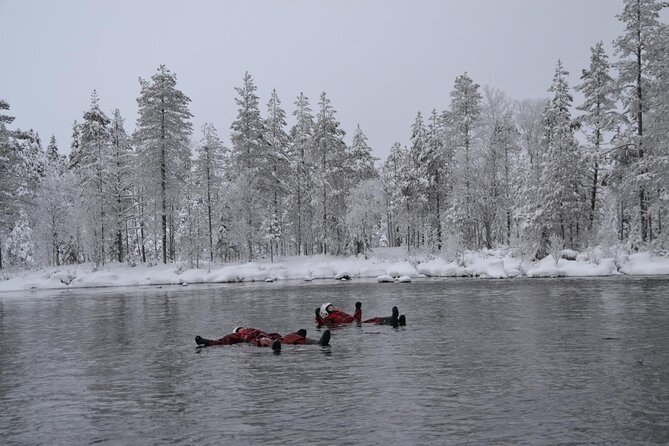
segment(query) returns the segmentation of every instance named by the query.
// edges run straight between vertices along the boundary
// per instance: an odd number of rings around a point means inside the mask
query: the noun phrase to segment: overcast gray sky
[[[42,0],[0,0],[0,97],[9,101],[16,127],[38,130],[45,146],[51,134],[55,134],[62,153],[69,153],[71,125],[89,107],[91,90],[97,89],[104,111],[120,108],[129,134],[135,126],[139,88],[138,77],[149,78],[162,63],[178,75],[178,87],[192,99],[196,140],[203,122],[212,122],[228,146],[231,124],[237,113],[234,87],[239,86],[246,69],[255,78],[264,114],[271,90],[275,87],[289,116],[296,97],[302,90],[310,99],[314,112],[321,92],[326,91],[350,140],[356,124],[360,124],[377,156],[384,159],[394,141],[406,144],[416,112],[447,109],[455,77],[466,71],[479,84],[497,87],[516,99],[546,97],[557,58],[561,58],[571,74],[572,87],[588,63],[591,45],[602,39],[610,53],[612,40],[621,33],[622,26],[614,16],[622,11],[622,0],[496,0],[390,1],[346,0],[236,1]]]

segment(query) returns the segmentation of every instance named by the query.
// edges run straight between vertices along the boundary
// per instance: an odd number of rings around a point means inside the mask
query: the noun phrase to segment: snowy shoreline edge
[[[644,252],[631,254],[621,252],[607,258],[601,252],[586,254],[564,251],[557,264],[552,256],[533,262],[513,256],[504,250],[494,250],[464,253],[455,262],[429,255],[409,255],[405,252],[390,248],[376,250],[370,258],[321,255],[306,257],[287,257],[273,263],[263,260],[241,264],[211,264],[204,268],[188,268],[186,264],[148,265],[130,266],[126,264],[109,264],[96,271],[91,264],[71,265],[11,273],[5,273],[4,280],[0,280],[0,292],[47,289],[109,287],[132,286],[254,282],[269,282],[287,280],[342,280],[359,278],[375,279],[379,282],[409,282],[413,279],[463,277],[502,279],[519,277],[540,278],[566,277],[642,276],[669,275],[669,258]]]

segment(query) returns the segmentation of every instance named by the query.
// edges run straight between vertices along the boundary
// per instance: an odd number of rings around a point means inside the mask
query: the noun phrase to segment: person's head
[[[307,333],[307,330],[305,329],[299,329],[296,333],[301,336],[304,337],[306,337]]]
[[[326,303],[321,306],[320,311],[321,317],[325,318],[326,317],[333,311],[334,311],[334,306],[330,303]]]
[[[233,333],[237,333],[243,329],[245,328],[241,326],[239,326],[235,328],[233,332]]]

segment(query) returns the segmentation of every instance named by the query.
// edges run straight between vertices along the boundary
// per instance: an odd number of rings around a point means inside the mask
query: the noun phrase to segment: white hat
[[[332,306],[332,304],[330,303],[324,303],[320,308],[320,313],[321,317],[326,318],[329,314],[328,307]]]

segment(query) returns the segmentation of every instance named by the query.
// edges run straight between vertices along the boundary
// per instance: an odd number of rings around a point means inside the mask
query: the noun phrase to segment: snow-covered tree
[[[70,153],[70,164],[77,176],[81,193],[81,200],[84,210],[86,234],[93,261],[97,264],[105,263],[106,259],[106,248],[109,231],[107,195],[108,191],[108,173],[110,149],[110,135],[109,126],[111,121],[99,107],[99,99],[95,89],[91,96],[90,109],[84,113],[82,123],[77,126],[78,141],[72,143],[78,147]]]
[[[443,241],[442,212],[452,184],[452,168],[453,156],[447,140],[447,133],[441,116],[433,109],[428,121],[420,153],[418,153],[418,174],[425,182],[427,209],[430,216],[428,222],[431,236],[432,244],[437,250],[441,250]]]
[[[176,87],[177,76],[162,64],[150,80],[140,79],[141,92],[137,100],[139,108],[136,129],[134,136],[139,160],[138,164],[144,183],[143,191],[147,204],[151,205],[160,221],[161,250],[163,263],[167,263],[168,255],[173,262],[175,250],[175,213],[179,204],[180,192],[186,183],[186,176],[190,169],[190,144],[189,139],[192,132],[191,115],[188,106],[190,99]]]
[[[478,242],[479,227],[478,216],[475,215],[473,206],[474,200],[473,167],[475,158],[474,149],[474,139],[480,113],[481,95],[478,90],[479,86],[466,73],[457,77],[451,95],[451,105],[449,113],[445,114],[450,136],[450,140],[453,144],[457,176],[455,182],[453,198],[449,212],[449,218],[460,231],[464,242],[471,247]]]
[[[204,207],[206,215],[206,230],[209,262],[213,262],[214,256],[214,231],[213,226],[217,205],[220,199],[220,192],[225,159],[225,148],[218,135],[216,128],[210,123],[205,123],[202,128],[202,139],[196,151],[197,155],[195,162],[193,175],[197,184],[199,185],[199,195]]]
[[[626,165],[627,174],[623,178],[622,190],[636,190],[636,209],[638,213],[638,221],[634,226],[638,230],[639,242],[644,243],[652,237],[652,227],[649,212],[649,204],[655,197],[656,190],[648,174],[654,162],[654,146],[647,140],[649,135],[645,132],[644,119],[651,110],[651,96],[649,87],[652,82],[652,67],[657,57],[666,61],[666,52],[655,52],[656,38],[662,36],[662,26],[659,20],[659,12],[667,4],[659,0],[624,0],[624,10],[618,17],[625,27],[624,33],[615,41],[616,53],[620,58],[617,64],[619,89],[624,108],[624,113],[629,124],[624,136],[625,140],[619,147],[616,156],[618,162]]]
[[[350,241],[350,248],[353,254],[364,254],[374,246],[379,244],[380,237],[385,211],[385,207],[382,181],[378,178],[372,178],[363,181],[354,186],[350,194],[350,205],[347,210],[346,221],[346,225],[349,231]]]
[[[474,180],[477,184],[478,196],[476,203],[477,213],[480,217],[483,234],[483,242],[488,249],[492,248],[494,242],[509,243],[511,237],[513,204],[516,190],[514,184],[517,177],[518,153],[518,132],[513,121],[513,107],[511,102],[503,92],[489,87],[485,87],[481,107],[481,118],[480,135],[481,155],[475,164],[478,172]]]
[[[48,145],[46,151],[47,160],[50,162],[54,162],[60,159],[60,156],[58,152],[58,148],[56,140],[55,135],[52,135],[51,137]]]
[[[131,147],[129,138],[124,128],[124,121],[119,110],[115,108],[110,127],[110,149],[108,171],[108,193],[110,221],[113,238],[113,245],[117,262],[123,262],[125,256],[130,254],[130,240],[128,223],[133,214],[135,203],[133,186],[134,176],[133,167],[135,160],[134,154]]]
[[[584,185],[587,174],[582,161],[583,157],[574,136],[570,109],[572,101],[567,82],[568,73],[564,68],[561,61],[557,62],[552,85],[549,90],[553,96],[544,114],[544,129],[542,144],[544,152],[541,158],[542,166],[542,175],[535,201],[537,221],[544,241],[552,234],[560,236],[570,248],[576,248],[580,242],[579,238],[587,220],[587,201]]]
[[[372,149],[368,144],[366,136],[358,124],[354,132],[349,156],[349,160],[351,172],[351,182],[354,186],[363,181],[379,177],[374,164],[377,159],[372,155]]]
[[[649,205],[649,218],[652,217],[651,234],[654,249],[665,252],[669,247],[669,231],[667,227],[667,219],[669,215],[669,60],[666,56],[669,52],[669,25],[663,24],[658,31],[653,47],[653,63],[651,67],[651,75],[654,81],[650,86],[651,105],[646,119],[648,142],[653,146],[652,161],[649,165],[649,181],[655,193],[655,199]]]
[[[421,243],[426,244],[426,235],[423,229],[430,230],[424,224],[427,206],[427,181],[422,164],[427,140],[427,131],[422,114],[419,110],[411,127],[411,132],[409,152],[409,159],[405,161],[402,191],[407,215],[409,217],[407,231],[407,249],[420,247]]]
[[[346,242],[344,223],[346,212],[347,174],[346,168],[347,150],[343,138],[346,134],[335,117],[335,111],[324,91],[320,96],[319,110],[314,128],[314,152],[315,182],[318,192],[314,198],[318,204],[319,216],[316,222],[320,239],[319,247],[321,253],[341,253]],[[329,249],[334,245],[334,250]]]
[[[577,109],[584,113],[577,119],[586,136],[586,156],[590,172],[590,199],[590,209],[588,229],[592,230],[596,219],[601,213],[599,204],[601,200],[599,193],[602,181],[602,170],[605,166],[606,161],[605,154],[609,147],[609,142],[617,120],[615,111],[614,82],[609,73],[610,69],[607,56],[602,42],[598,42],[591,50],[590,67],[582,71],[581,82],[575,89],[584,95],[584,101]]]
[[[24,268],[31,267],[35,264],[34,253],[33,231],[24,212],[21,212],[13,228],[8,237],[7,244],[7,254],[9,263],[14,266]]]
[[[243,79],[243,86],[235,88],[238,96],[235,100],[239,108],[237,117],[231,126],[232,132],[231,138],[232,148],[231,179],[237,183],[237,187],[249,188],[248,192],[248,201],[243,203],[243,216],[245,224],[244,235],[246,247],[246,255],[249,260],[254,258],[255,250],[254,246],[259,241],[262,218],[262,198],[266,192],[265,188],[267,179],[263,175],[270,169],[268,154],[269,146],[265,138],[265,126],[260,114],[259,99],[255,92],[257,88],[250,74],[246,72]]]
[[[36,216],[36,227],[34,232],[36,241],[35,258],[42,264],[59,265],[65,261],[66,247],[69,239],[74,240],[78,237],[78,225],[76,221],[77,211],[74,206],[79,200],[76,188],[77,181],[72,172],[66,169],[65,158],[58,156],[54,158],[53,153],[57,154],[57,147],[53,138],[48,153],[45,174],[37,194],[35,210]],[[77,256],[79,251],[73,244],[72,248]]]
[[[296,122],[290,132],[291,144],[290,148],[291,168],[293,179],[290,183],[293,221],[292,223],[297,255],[308,254],[312,252],[314,242],[312,232],[313,209],[312,204],[312,199],[314,191],[313,171],[314,153],[313,139],[314,125],[312,112],[310,108],[308,98],[301,92],[295,102],[296,109],[292,112]]]
[[[4,268],[3,249],[6,232],[13,226],[17,203],[15,197],[15,193],[18,186],[18,159],[15,152],[12,141],[11,133],[7,126],[13,122],[14,117],[7,114],[10,107],[6,101],[0,99],[0,269]]]
[[[410,158],[408,150],[402,148],[399,142],[395,142],[391,148],[388,157],[384,163],[381,176],[382,180],[385,199],[387,234],[388,245],[392,247],[401,246],[403,240],[408,240],[404,237],[409,231],[404,229],[408,226],[408,217],[406,210],[405,197],[403,193],[403,181],[406,176],[404,170],[410,162]]]
[[[264,233],[270,248],[270,257],[273,262],[274,254],[283,235],[285,223],[283,219],[283,206],[290,189],[291,161],[289,154],[289,138],[285,130],[286,124],[286,114],[282,107],[277,92],[273,89],[268,105],[267,117],[265,121],[265,139],[268,145],[267,160],[268,170],[262,174],[267,194],[268,203],[264,206],[268,211],[264,218]]]

